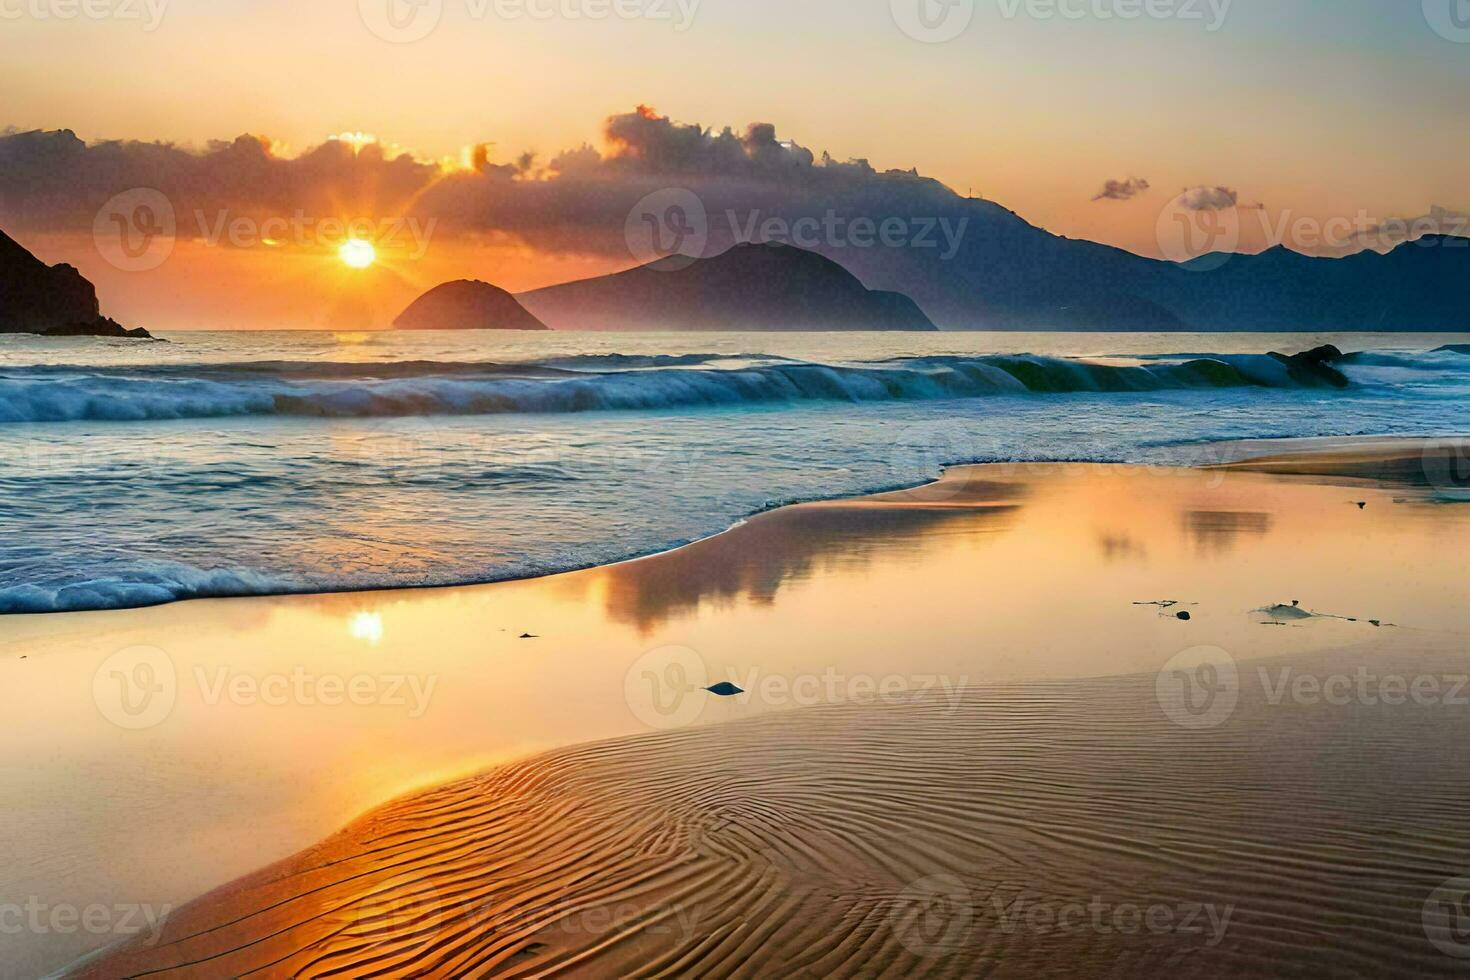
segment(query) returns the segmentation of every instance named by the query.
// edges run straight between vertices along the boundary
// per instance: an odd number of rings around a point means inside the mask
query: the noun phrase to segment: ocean
[[[1018,333],[864,334],[586,334],[243,332],[167,333],[165,343],[0,336],[0,614],[136,607],[189,598],[464,584],[553,573],[649,554],[707,536],[771,506],[914,485],[935,478],[946,464],[991,461],[1092,461],[1184,465],[1218,462],[1220,440],[1366,435],[1446,435],[1470,432],[1470,355],[1438,348],[1467,341],[1460,335],[1369,335]],[[1327,341],[1360,354],[1340,366],[1352,383],[1346,390],[1301,384],[1265,352],[1297,352]]]

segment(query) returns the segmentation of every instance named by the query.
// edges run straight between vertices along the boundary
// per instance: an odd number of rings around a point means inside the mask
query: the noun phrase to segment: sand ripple
[[[87,976],[248,977],[526,976],[1088,976],[1453,976],[1470,968],[1428,941],[1424,902],[1445,881],[1470,872],[1470,708],[1271,705],[1245,684],[1239,710],[1217,729],[1185,730],[1160,711],[1151,676],[970,691],[956,698],[838,705],[559,751],[387,805],[316,848],[210,895],[175,914],[157,946],[119,949],[82,971]]]

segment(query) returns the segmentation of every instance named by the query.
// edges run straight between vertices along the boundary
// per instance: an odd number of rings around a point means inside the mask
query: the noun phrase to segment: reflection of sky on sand
[[[782,588],[826,577],[860,575],[876,563],[901,566],[921,563],[929,553],[961,547],[972,549],[1014,524],[1016,505],[1006,503],[927,507],[876,507],[838,503],[794,508],[756,517],[739,529],[654,558],[563,578],[562,584],[572,591],[597,590],[611,620],[636,626],[645,633],[708,606],[729,609],[740,604],[772,606]]]
[[[1272,524],[1271,514],[1259,512],[1219,511],[1190,511],[1182,515],[1182,527],[1200,553],[1225,552],[1236,546],[1243,537],[1265,535],[1270,531]]]
[[[826,503],[778,511],[682,551],[551,579],[447,590],[198,602],[129,612],[0,619],[0,694],[9,724],[0,777],[10,831],[0,849],[0,887],[51,902],[178,902],[319,840],[360,812],[394,795],[542,749],[649,731],[625,699],[628,672],[648,651],[669,645],[695,652],[714,681],[767,677],[930,675],[972,684],[1153,672],[1184,648],[1210,643],[1243,658],[1339,647],[1390,635],[1364,624],[1325,619],[1267,629],[1251,610],[1296,599],[1313,609],[1427,630],[1469,630],[1463,603],[1464,556],[1470,553],[1470,510],[1419,504],[1402,492],[1333,488],[1253,474],[1175,473],[1080,465],[982,468],[955,474],[963,481],[855,502]],[[93,696],[93,675],[114,652],[138,645],[166,651],[178,678],[178,698],[164,722],[128,731],[105,718]],[[406,704],[238,703],[218,682],[300,673],[343,678],[432,680],[432,698],[417,717]],[[697,720],[715,723],[794,704],[711,698]],[[1189,624],[1136,602],[1175,599],[1191,604]],[[90,937],[50,937],[51,949],[80,950]],[[0,959],[13,954],[12,937],[0,937]]]

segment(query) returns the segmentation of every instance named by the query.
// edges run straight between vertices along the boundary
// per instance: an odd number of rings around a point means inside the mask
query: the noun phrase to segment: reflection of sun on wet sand
[[[1463,789],[1470,774],[1468,695],[1462,574],[1444,555],[1467,553],[1470,516],[1416,492],[1328,487],[1248,473],[1147,472],[1116,467],[970,467],[917,491],[777,511],[681,552],[553,579],[408,597],[467,628],[513,613],[538,638],[534,651],[478,658],[466,677],[441,664],[441,699],[467,687],[480,715],[535,701],[516,728],[556,715],[563,730],[619,736],[550,752],[384,805],[317,847],[211,893],[171,916],[159,942],[115,949],[82,971],[97,976],[545,975],[1137,975],[1456,975],[1466,962],[1445,917],[1470,862]],[[637,658],[664,644],[686,644],[709,673],[656,693],[671,707],[698,707],[696,727],[635,702]],[[452,743],[471,718],[441,700],[420,727],[361,731],[358,738]],[[790,695],[801,679],[834,670],[848,682],[842,704],[805,707]],[[1289,618],[1269,629],[1260,610],[1293,601],[1349,619]],[[385,606],[377,655],[392,655],[398,618]],[[886,675],[945,680],[876,693]],[[719,699],[697,688],[729,679],[748,693]],[[271,601],[347,608],[345,597]],[[192,615],[179,607],[135,614],[142,618]]]

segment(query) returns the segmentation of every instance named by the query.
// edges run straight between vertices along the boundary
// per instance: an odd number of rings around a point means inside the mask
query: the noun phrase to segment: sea
[[[159,342],[0,335],[0,613],[42,613],[134,607],[194,598],[467,584],[548,574],[646,555],[701,538],[774,506],[916,485],[934,479],[946,465],[970,462],[1089,461],[1184,466],[1221,462],[1220,441],[1368,435],[1438,436],[1470,433],[1470,355],[1466,335],[945,332],[936,334],[333,332],[200,330],[165,334]],[[1324,342],[1355,354],[1340,365],[1349,387],[1323,387],[1294,379],[1268,351],[1296,353]]]

